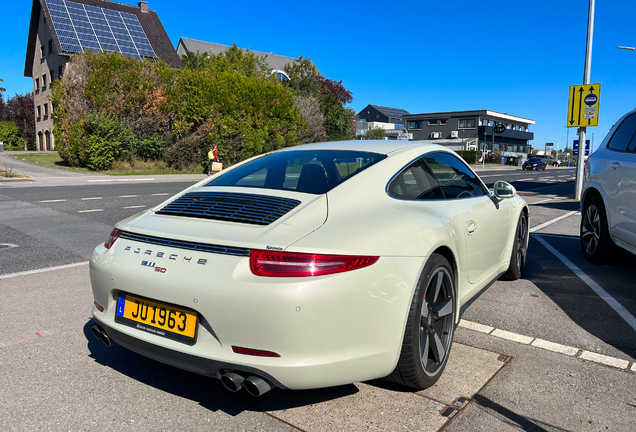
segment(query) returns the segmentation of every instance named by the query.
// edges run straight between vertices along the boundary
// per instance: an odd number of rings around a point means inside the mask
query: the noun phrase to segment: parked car
[[[612,128],[596,151],[588,157],[584,170],[584,183],[581,198],[581,208],[580,243],[583,254],[587,260],[596,263],[605,263],[611,261],[617,246],[636,255],[636,109],[624,115]]]
[[[547,164],[544,158],[533,157],[531,158],[530,158],[521,165],[522,170],[541,170],[545,171]]]
[[[492,193],[455,152],[434,144],[393,141],[350,141],[293,147],[253,158],[205,179],[159,205],[118,223],[106,242],[96,247],[89,264],[94,300],[94,335],[107,345],[115,343],[153,359],[194,372],[218,378],[232,392],[243,388],[257,397],[275,386],[285,389],[305,389],[327,387],[384,377],[395,383],[415,389],[430,387],[438,380],[447,362],[454,332],[463,311],[478,294],[499,278],[513,280],[521,277],[526,261],[528,242],[528,206],[511,185],[502,181],[496,182]]]
[[[561,165],[562,163],[561,161],[554,158],[550,155],[533,155],[529,154],[527,158],[539,158],[544,159],[547,165],[550,166],[557,167]]]

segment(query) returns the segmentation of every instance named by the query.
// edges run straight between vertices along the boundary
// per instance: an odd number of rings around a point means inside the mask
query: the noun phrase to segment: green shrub
[[[115,160],[123,160],[133,162],[137,149],[137,139],[130,129],[126,127],[116,119],[111,117],[101,117],[94,115],[89,115],[86,119],[85,132],[87,139],[86,152],[88,168],[92,170],[106,170],[110,168]]]
[[[0,121],[0,141],[2,141],[4,145],[4,150],[10,151],[13,150],[19,150],[23,149],[23,144],[22,140],[20,136],[19,130],[15,124],[11,121]]]
[[[369,140],[382,140],[386,136],[386,132],[384,128],[378,126],[373,128],[366,131],[365,134],[365,138]]]
[[[469,164],[473,164],[477,162],[478,157],[478,153],[481,154],[481,152],[478,152],[474,150],[469,151],[465,150],[464,149],[463,154],[461,150],[456,152],[461,156],[463,155],[463,159]]]
[[[137,155],[146,161],[160,159],[163,155],[166,149],[166,143],[160,135],[156,134],[151,137],[147,139],[140,141],[137,146]]]

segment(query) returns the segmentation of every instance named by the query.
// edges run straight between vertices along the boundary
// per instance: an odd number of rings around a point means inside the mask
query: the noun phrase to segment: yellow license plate
[[[198,314],[193,311],[180,307],[121,292],[118,296],[117,309],[115,317],[115,321],[138,329],[145,332],[154,334],[191,345],[195,343],[198,324]]]

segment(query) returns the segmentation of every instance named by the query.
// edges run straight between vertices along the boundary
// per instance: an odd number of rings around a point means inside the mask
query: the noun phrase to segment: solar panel
[[[132,14],[86,5],[64,0],[46,0],[49,13],[63,51],[70,52],[79,52],[89,50],[96,52],[102,52],[106,50],[110,52],[117,51],[126,56],[134,58],[149,57],[156,58],[156,55],[137,17]]]

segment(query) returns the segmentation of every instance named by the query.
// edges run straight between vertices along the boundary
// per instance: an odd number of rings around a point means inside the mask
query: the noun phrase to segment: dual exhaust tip
[[[91,331],[95,337],[101,341],[107,346],[111,347],[114,343],[112,340],[104,330],[97,326],[93,326],[92,328],[91,326]]]
[[[255,397],[259,397],[271,390],[273,386],[268,382],[261,378],[256,376],[250,376],[246,378],[234,372],[228,372],[220,376],[220,379],[224,387],[231,392],[237,392],[243,388],[251,395]],[[107,346],[111,347],[114,343],[112,340],[104,330],[97,326],[90,327],[93,335]]]
[[[259,397],[272,389],[272,385],[260,377],[254,376],[250,376],[246,378],[234,372],[229,372],[221,375],[220,379],[224,387],[231,392],[237,392],[243,388],[251,395],[255,397]]]

